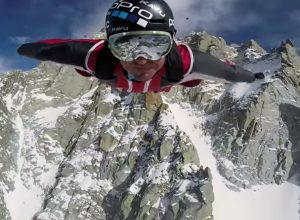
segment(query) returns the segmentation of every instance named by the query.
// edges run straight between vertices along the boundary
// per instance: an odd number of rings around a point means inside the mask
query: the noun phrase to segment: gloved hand
[[[256,79],[264,79],[265,77],[264,73],[260,72],[256,73],[254,75]]]

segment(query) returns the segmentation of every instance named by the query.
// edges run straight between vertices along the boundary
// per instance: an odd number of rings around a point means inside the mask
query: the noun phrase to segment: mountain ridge
[[[296,162],[300,160],[297,132],[297,118],[299,106],[299,57],[289,41],[283,43],[277,51],[270,53],[251,47],[235,48],[227,45],[223,39],[214,37],[204,33],[193,33],[184,40],[193,47],[212,54],[222,59],[227,58],[240,64],[253,71],[264,71],[267,79],[249,84],[224,85],[218,82],[204,82],[201,86],[194,88],[175,87],[170,93],[158,94],[130,94],[110,88],[96,81],[78,76],[72,68],[44,61],[36,68],[25,73],[19,71],[1,76],[0,87],[0,128],[1,173],[0,214],[1,219],[18,219],[22,214],[25,218],[44,219],[205,219],[214,219],[213,201],[215,196],[212,181],[213,175],[209,168],[201,166],[201,157],[187,134],[179,128],[170,109],[171,103],[179,103],[181,107],[189,109],[205,119],[199,126],[211,140],[213,153],[218,163],[219,172],[228,181],[226,185],[233,190],[237,191],[261,184],[282,184],[288,180],[298,186],[299,168]],[[20,196],[22,191],[26,193],[27,197],[23,197],[20,203],[13,205],[13,198]],[[28,210],[29,202],[35,203],[34,207]],[[280,126],[272,124],[272,120],[278,121]],[[274,137],[273,133],[278,133],[280,138]],[[21,212],[27,208],[26,215]]]

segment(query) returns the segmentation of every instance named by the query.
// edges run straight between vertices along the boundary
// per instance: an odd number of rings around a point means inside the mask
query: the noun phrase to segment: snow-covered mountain
[[[300,60],[290,41],[284,42],[278,49],[268,53],[253,40],[241,46],[235,45],[227,46],[223,39],[210,36],[205,33],[193,33],[185,39],[193,47],[210,53],[222,59],[229,59],[254,72],[263,71],[267,78],[249,84],[245,83],[227,84],[206,81],[196,88],[174,87],[171,92],[158,94],[132,94],[112,89],[94,79],[81,77],[70,67],[44,62],[31,71],[8,73],[0,78],[0,219],[24,220],[35,219],[39,220],[60,219],[76,220],[121,219],[157,219],[238,220],[299,220],[300,200],[300,152]]]

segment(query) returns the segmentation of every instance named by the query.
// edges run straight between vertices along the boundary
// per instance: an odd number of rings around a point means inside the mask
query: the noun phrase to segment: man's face
[[[151,60],[146,59],[142,57],[140,57],[136,59],[136,60],[128,62],[124,61],[120,61],[121,64],[124,69],[134,76],[136,80],[141,81],[147,81],[151,79],[155,74],[157,72],[163,67],[165,60],[165,59],[163,56],[161,59],[153,61]]]

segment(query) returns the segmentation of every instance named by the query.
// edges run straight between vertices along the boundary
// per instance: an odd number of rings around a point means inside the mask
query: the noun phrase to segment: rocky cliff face
[[[271,64],[274,69],[267,72],[267,78],[270,77],[268,81],[262,84],[248,95],[240,97],[236,97],[230,91],[224,94],[212,108],[209,114],[217,114],[217,120],[208,123],[209,130],[211,134],[216,157],[220,157],[220,170],[226,178],[236,185],[243,187],[248,187],[254,184],[261,183],[275,183],[279,184],[291,179],[292,176],[299,175],[298,160],[299,162],[299,136],[298,132],[299,126],[299,67],[300,61],[290,43],[283,43],[277,54],[263,56],[257,60],[246,65],[250,69],[255,67],[259,62],[265,63],[261,67]],[[228,159],[235,165],[230,168],[226,167],[222,161],[224,158]]]
[[[227,47],[223,39],[209,36],[205,33],[195,33],[186,39],[192,46],[204,51],[209,52],[222,59],[229,59],[254,72],[264,72],[266,76],[265,82],[257,82],[252,85],[241,83],[229,87],[214,83],[209,86],[200,88],[201,93],[198,89],[183,90],[184,99],[189,101],[195,108],[204,110],[208,120],[204,128],[211,136],[214,155],[217,159],[220,173],[233,184],[232,188],[247,188],[257,184],[268,184],[273,183],[280,184],[288,180],[299,185],[299,153],[300,149],[299,134],[299,97],[300,61],[292,42],[288,40],[272,53],[268,53],[252,40],[239,47]]]
[[[190,218],[195,215],[200,219],[210,219],[213,196],[209,169],[200,168],[200,163],[196,152],[188,137],[181,131],[173,120],[167,105],[163,103],[160,94],[134,95],[111,90],[95,80],[80,77],[69,68],[50,63],[44,63],[29,73],[15,72],[1,79],[1,96],[3,103],[1,111],[1,174],[2,190],[0,219],[19,219],[21,214],[8,212],[15,204],[11,199],[20,195],[21,191],[25,191],[31,195],[19,204],[19,209],[30,207],[32,202],[41,207],[31,214],[36,219],[161,219]]]
[[[187,134],[180,130],[167,104],[175,102],[199,114],[205,118],[202,128],[205,134],[211,138],[211,146],[218,163],[219,172],[228,180],[228,187],[237,190],[264,183],[275,184],[291,181],[298,185],[299,171],[300,115],[299,90],[300,62],[291,42],[287,41],[276,51],[269,54],[252,41],[242,46],[227,46],[223,39],[212,37],[204,33],[193,33],[185,40],[192,46],[215,55],[222,59],[229,59],[238,63],[253,71],[264,71],[267,76],[265,80],[249,84],[224,85],[217,82],[204,82],[201,86],[194,88],[174,88],[170,93],[133,95],[109,88],[97,81],[79,76],[70,68],[52,63],[43,63],[31,71],[10,73],[0,78],[0,182],[0,219],[94,219],[213,219],[212,205],[214,198],[211,173],[209,167],[202,167],[201,159]]]

